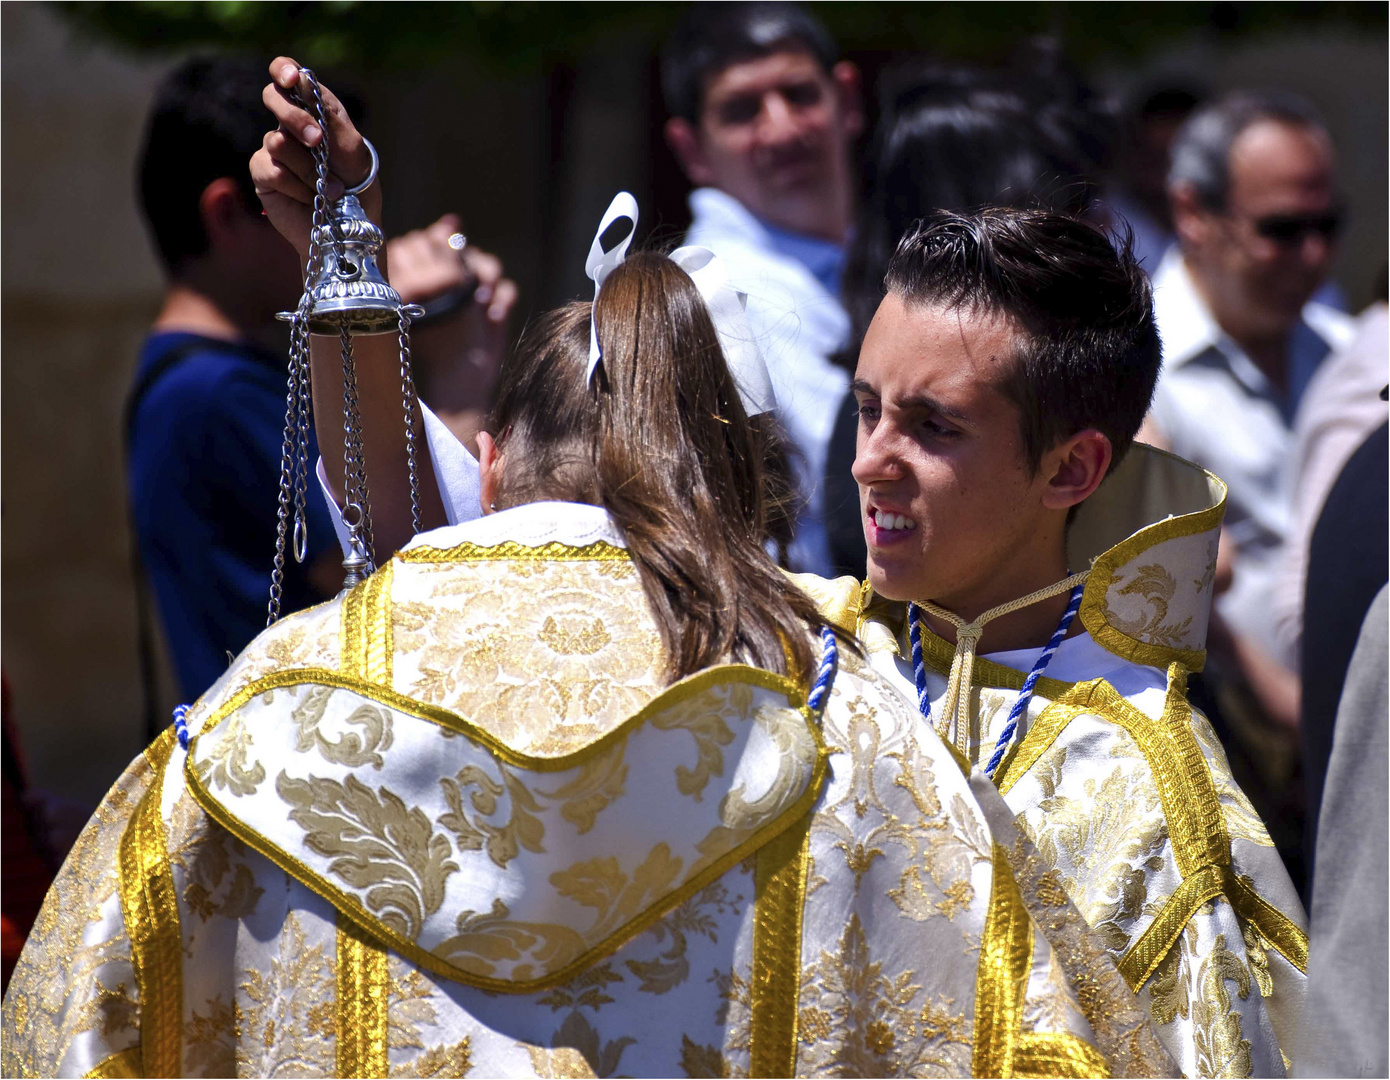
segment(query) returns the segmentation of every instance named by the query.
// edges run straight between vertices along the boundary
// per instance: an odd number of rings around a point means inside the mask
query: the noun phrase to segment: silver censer
[[[397,334],[413,531],[421,531],[417,467],[416,424],[420,414],[410,366],[409,321],[424,312],[419,306],[403,304],[376,264],[385,235],[366,215],[357,196],[375,181],[380,164],[374,147],[365,140],[372,162],[367,178],[330,204],[324,193],[329,175],[326,138],[311,150],[317,172],[305,288],[295,310],[277,315],[291,324],[286,415],[282,453],[276,544],[267,626],[279,619],[286,549],[292,530],[294,558],[302,564],[307,551],[306,497],[311,416],[310,335],[338,337],[343,368],[344,480],[342,520],[348,535],[344,593],[374,571],[373,539],[352,339],[358,335]],[[300,68],[299,97],[324,133],[328,128],[317,80],[310,69]]]

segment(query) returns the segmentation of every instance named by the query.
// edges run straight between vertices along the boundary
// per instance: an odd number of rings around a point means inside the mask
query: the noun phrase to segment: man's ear
[[[708,186],[714,183],[714,176],[702,147],[700,135],[689,121],[680,117],[669,118],[664,127],[664,134],[668,145],[677,159],[690,182],[696,186]]]
[[[1169,201],[1175,232],[1184,247],[1202,247],[1208,242],[1212,228],[1212,215],[1190,183],[1180,183],[1169,188]]]
[[[484,515],[494,512],[496,499],[499,488],[502,455],[491,435],[485,431],[479,431],[476,438],[479,451],[480,501],[481,510]]]
[[[831,77],[835,86],[845,133],[852,138],[858,137],[863,131],[865,125],[862,101],[862,76],[857,65],[849,61],[839,61],[831,70]]]
[[[1108,472],[1114,454],[1108,437],[1096,429],[1086,429],[1067,439],[1044,457],[1042,467],[1048,478],[1043,495],[1043,505],[1049,509],[1064,510],[1080,504],[1096,490]]]
[[[231,235],[246,212],[237,183],[232,177],[220,177],[210,182],[200,194],[198,204],[200,221],[210,248],[216,246],[219,241]]]

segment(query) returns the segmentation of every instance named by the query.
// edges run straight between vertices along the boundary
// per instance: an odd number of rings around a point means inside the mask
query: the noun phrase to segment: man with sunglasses
[[[1297,710],[1296,660],[1274,634],[1269,601],[1282,547],[1291,529],[1292,420],[1309,380],[1324,357],[1351,336],[1347,316],[1310,299],[1327,280],[1341,218],[1331,141],[1322,122],[1304,100],[1281,93],[1234,93],[1196,110],[1174,141],[1168,186],[1178,242],[1154,274],[1155,311],[1163,344],[1165,368],[1149,419],[1161,443],[1223,477],[1230,489],[1224,546],[1229,544],[1234,578],[1216,606],[1231,634],[1233,652],[1269,715],[1294,724]]]

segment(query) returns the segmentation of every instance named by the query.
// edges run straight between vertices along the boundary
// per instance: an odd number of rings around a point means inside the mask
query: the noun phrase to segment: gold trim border
[[[1230,860],[1230,842],[1214,783],[1190,723],[1190,707],[1186,700],[1186,672],[1177,664],[1170,666],[1163,714],[1156,722],[1123,698],[1103,678],[1081,683],[1045,708],[1021,741],[1018,752],[996,782],[1001,794],[1007,794],[1077,716],[1092,715],[1120,727],[1135,741],[1154,775],[1179,870],[1184,878],[1209,865],[1226,866]]]
[[[142,1062],[141,1048],[137,1045],[107,1057],[96,1066],[83,1074],[85,1080],[90,1077],[94,1080],[127,1080],[145,1075],[141,1072]]]
[[[1111,1074],[1103,1055],[1080,1037],[1066,1032],[1046,1033],[1028,1032],[1021,1035],[1014,1061],[1013,1077],[1062,1078],[1108,1078]]]
[[[339,910],[336,935],[336,997],[337,1011],[336,1074],[343,1078],[384,1077],[389,1073],[388,1050],[388,1013],[389,981],[386,952],[356,921]]]
[[[1033,955],[1033,928],[1003,848],[996,842],[993,846],[993,875],[989,902],[980,944],[974,1014],[974,1042],[972,1054],[972,1074],[977,1077],[1009,1077],[1015,1075],[1016,1055],[1019,1048],[1022,1011]]]
[[[363,908],[359,899],[334,885],[267,838],[242,823],[203,787],[193,766],[194,743],[219,719],[210,720],[192,739],[185,763],[185,782],[192,797],[217,823],[364,927],[395,952],[438,975],[474,987],[508,994],[524,994],[555,987],[622,947],[669,911],[777,836],[810,811],[823,786],[828,769],[829,752],[817,724],[804,704],[797,706],[817,750],[807,787],[798,799],[741,843],[557,971],[529,980],[515,982],[473,974],[443,960],[390,929]],[[678,682],[628,720],[617,731],[564,758],[530,758],[506,747],[490,736],[476,740],[493,749],[503,760],[539,771],[563,771],[604,751],[614,735],[624,734],[653,711],[653,705],[679,688],[688,697],[713,682],[737,680],[784,692],[791,704],[805,697],[790,679],[744,665],[728,665],[703,672]],[[311,681],[353,690],[412,715],[449,726],[425,713],[452,714],[385,689],[320,668],[275,673],[241,690],[230,702],[248,700],[269,688]],[[471,737],[473,726],[454,716],[462,727],[453,729]]]
[[[809,853],[811,814],[806,816],[759,849],[756,856],[752,970],[750,982],[751,1016],[749,1075],[759,1077],[792,1077],[796,1075],[798,1018],[804,902]]]
[[[119,893],[129,944],[141,1015],[140,1074],[149,1077],[179,1077],[183,1075],[181,1055],[183,1035],[182,941],[178,903],[167,847],[167,836],[161,809],[164,776],[177,742],[174,727],[167,728],[144,752],[154,774],[118,844]]]
[[[805,713],[805,692],[796,681],[749,665],[732,664],[709,668],[673,683],[608,733],[580,749],[552,757],[536,756],[514,749],[483,728],[442,707],[422,702],[387,687],[343,672],[311,667],[286,669],[267,675],[240,689],[213,712],[189,741],[188,761],[192,762],[199,740],[246,703],[268,690],[311,684],[347,690],[467,737],[510,765],[536,772],[560,772],[583,764],[605,753],[654,714],[724,682],[739,682],[782,693],[792,705]]]
[[[1288,916],[1258,895],[1250,879],[1229,873],[1226,894],[1237,914],[1257,927],[1261,933],[1293,966],[1306,975],[1309,943],[1307,935]]]
[[[1173,892],[1160,912],[1135,942],[1116,962],[1116,968],[1136,995],[1153,974],[1196,912],[1207,902],[1222,894],[1225,877],[1220,867],[1208,866],[1185,878]]]
[[[391,686],[393,650],[391,610],[391,597],[394,575],[394,560],[386,565],[349,591],[341,606],[340,665],[343,674],[387,687]]]
[[[1276,949],[1298,969],[1307,973],[1307,936],[1290,918],[1259,896],[1249,882],[1232,873],[1229,834],[1212,777],[1191,726],[1191,709],[1186,697],[1187,672],[1177,663],[1170,666],[1163,714],[1157,723],[1128,702],[1103,679],[1077,685],[1072,692],[1048,706],[1025,736],[1013,758],[1003,763],[998,782],[1000,793],[1006,795],[1077,716],[1092,715],[1121,727],[1134,739],[1154,775],[1174,852],[1174,860],[1183,878],[1158,915],[1115,964],[1131,989],[1137,993],[1151,976],[1196,911],[1209,900],[1224,894],[1240,917],[1255,924]]]
[[[628,550],[605,541],[595,541],[586,545],[576,546],[557,541],[531,546],[512,540],[507,540],[494,545],[481,545],[471,542],[464,542],[448,549],[423,546],[408,549],[397,553],[396,558],[407,563],[439,563],[465,561],[534,559],[552,561],[632,561]]]

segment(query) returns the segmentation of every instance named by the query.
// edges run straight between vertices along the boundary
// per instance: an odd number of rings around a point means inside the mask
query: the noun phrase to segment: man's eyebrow
[[[894,403],[899,409],[911,409],[928,410],[968,427],[975,427],[974,421],[963,413],[928,395],[918,394],[899,400]],[[880,397],[879,393],[864,379],[854,379],[850,388],[853,393],[870,397]]]
[[[895,403],[899,409],[917,409],[931,411],[966,426],[973,427],[975,422],[968,416],[957,409],[951,407],[928,395],[918,394],[901,399]]]

